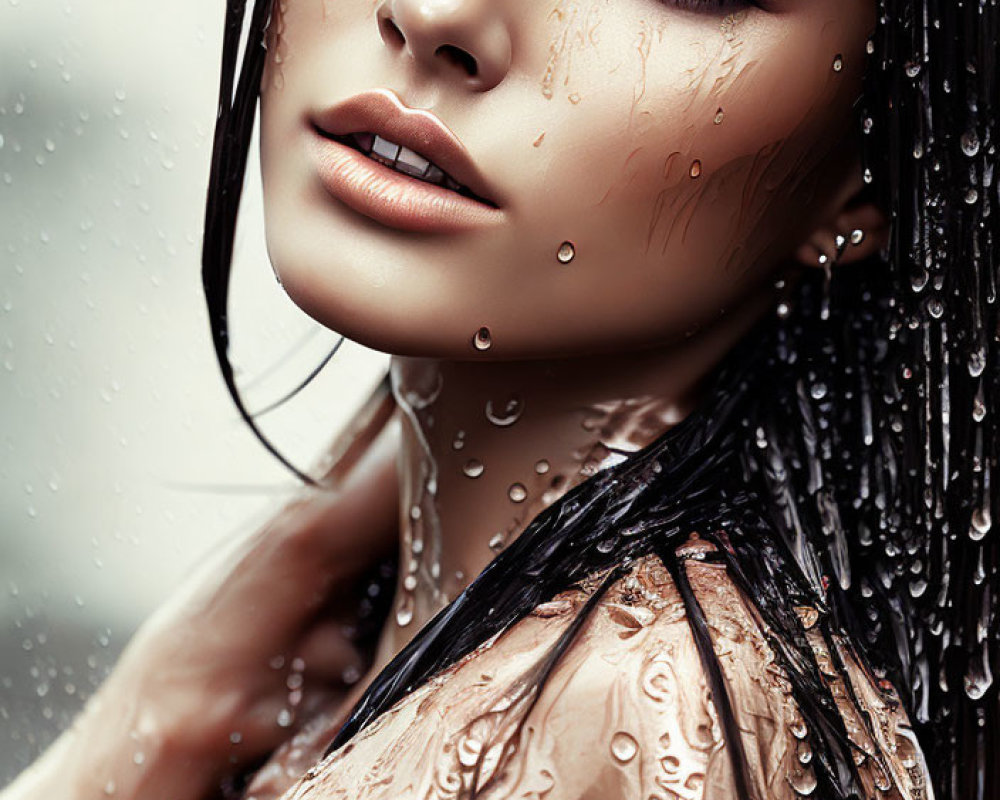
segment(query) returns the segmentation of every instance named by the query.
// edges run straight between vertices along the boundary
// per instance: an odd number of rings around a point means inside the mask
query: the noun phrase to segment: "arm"
[[[383,413],[336,443],[337,455],[321,490],[306,490],[249,538],[200,567],[180,593],[148,620],[127,647],[111,676],[68,731],[1,795],[2,800],[95,800],[112,796],[126,800],[197,800],[211,795],[221,778],[256,762],[288,738],[310,708],[334,701],[348,690],[341,677],[346,668],[363,666],[343,626],[351,620],[330,614],[331,607],[350,607],[354,582],[394,546],[397,528],[396,475],[397,425]],[[289,719],[289,709],[299,708],[298,718]],[[290,698],[301,680],[301,696]]]

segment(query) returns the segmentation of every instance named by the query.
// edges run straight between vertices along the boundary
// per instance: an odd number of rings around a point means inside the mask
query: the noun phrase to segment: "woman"
[[[997,7],[847,0],[555,2],[528,0],[297,0],[253,9],[247,58],[232,92],[243,6],[231,5],[206,239],[205,280],[224,377],[243,411],[226,355],[226,293],[234,220],[259,85],[268,246],[277,276],[298,305],[335,330],[395,354],[392,378],[398,413],[376,403],[339,465],[340,487],[289,509],[220,584],[207,581],[188,610],[166,610],[132,646],[96,707],[10,796],[39,797],[68,782],[119,796],[203,797],[216,779],[273,749],[283,725],[314,718],[250,783],[245,796],[720,797],[997,797],[994,591],[996,554],[990,518],[997,439],[989,403],[996,383],[994,205]],[[317,610],[378,554],[391,521],[397,449],[401,548],[397,591],[369,673],[349,697],[313,715],[303,704],[308,669],[316,685],[354,658],[343,639],[314,624]],[[129,735],[156,753],[131,770]],[[87,737],[116,716],[125,734]]]

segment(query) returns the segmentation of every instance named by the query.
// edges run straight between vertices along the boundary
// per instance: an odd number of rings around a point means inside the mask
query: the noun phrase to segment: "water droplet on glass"
[[[502,403],[495,403],[491,400],[487,402],[485,412],[487,419],[493,424],[499,427],[509,427],[518,421],[523,413],[524,409],[524,404],[520,397],[512,396]]]
[[[473,338],[473,345],[475,349],[482,352],[490,350],[493,344],[491,332],[487,327],[483,327],[478,330]]]
[[[569,264],[575,259],[576,253],[575,245],[568,241],[562,243],[557,252],[557,258],[560,263],[565,264]]]
[[[483,463],[476,459],[472,459],[465,464],[463,471],[466,476],[473,479],[478,478],[484,473],[484,467]]]
[[[638,744],[634,737],[624,731],[619,731],[614,734],[611,740],[610,747],[613,756],[619,763],[627,763],[634,759],[638,752]]]
[[[508,495],[511,501],[515,503],[523,503],[527,497],[527,490],[523,484],[515,483],[509,488]]]
[[[702,162],[698,159],[696,159],[692,162],[689,173],[691,178],[698,178],[702,173]]]

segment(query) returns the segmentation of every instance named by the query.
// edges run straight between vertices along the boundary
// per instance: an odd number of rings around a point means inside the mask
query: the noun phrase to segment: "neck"
[[[458,595],[465,586],[546,507],[599,470],[648,445],[683,418],[697,405],[707,375],[760,314],[759,306],[739,316],[731,315],[712,328],[671,347],[582,358],[510,362],[479,362],[397,357],[392,362],[392,384],[404,419],[401,464],[401,558],[394,617],[382,645],[396,652],[438,611]]]

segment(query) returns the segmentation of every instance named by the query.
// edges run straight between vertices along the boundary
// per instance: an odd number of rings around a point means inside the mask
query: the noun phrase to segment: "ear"
[[[888,218],[873,200],[869,188],[863,181],[861,163],[856,159],[847,173],[847,177],[832,197],[817,226],[796,251],[794,258],[806,267],[821,267],[825,264],[848,264],[868,258],[887,246],[889,231]],[[838,248],[838,240],[847,243]]]

